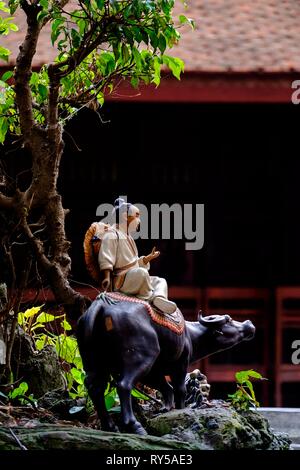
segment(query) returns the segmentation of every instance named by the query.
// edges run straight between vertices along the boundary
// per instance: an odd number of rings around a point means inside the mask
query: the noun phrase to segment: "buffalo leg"
[[[181,409],[185,407],[186,389],[185,381],[188,364],[188,360],[183,360],[182,363],[177,363],[177,367],[171,375],[171,382],[173,387],[174,393],[175,409]]]
[[[89,395],[93,403],[96,410],[101,423],[101,429],[105,431],[118,432],[118,428],[114,423],[106,408],[104,394],[107,386],[108,380],[108,375],[104,378],[102,374],[101,375],[94,372],[87,372],[85,382]]]
[[[148,382],[148,376],[147,379],[147,383],[150,387],[160,391],[163,397],[164,402],[164,406],[160,409],[160,412],[165,412],[170,411],[173,407],[174,409],[174,395],[173,388],[170,383],[166,380],[165,376],[159,376],[161,377],[151,378]]]
[[[141,362],[134,356],[138,354],[134,352],[129,356],[125,356],[124,361],[126,366],[117,384],[117,389],[120,401],[122,418],[125,432],[133,433],[143,435],[147,434],[146,430],[143,427],[136,419],[133,412],[132,405],[131,392],[134,386],[152,365],[156,357],[148,358],[148,361]]]

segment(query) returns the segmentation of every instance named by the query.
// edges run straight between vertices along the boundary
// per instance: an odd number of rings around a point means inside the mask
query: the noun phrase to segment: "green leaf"
[[[54,321],[54,320],[59,317],[55,317],[54,315],[43,312],[44,313],[39,314],[36,320],[37,323],[42,323],[40,324],[48,323]]]
[[[9,8],[6,7],[5,2],[1,1],[0,2],[0,10],[4,12],[10,12]]]
[[[0,59],[4,60],[4,61],[8,62],[9,55],[11,54],[11,51],[8,49],[2,46],[0,46]]]
[[[132,26],[131,29],[132,32],[136,41],[138,44],[142,42],[143,38],[141,31],[141,29],[137,26]]]
[[[150,42],[153,48],[156,49],[158,46],[158,40],[157,33],[155,31],[151,31],[153,30],[147,28],[146,31],[147,32],[149,37],[150,37]]]
[[[17,25],[12,23],[9,24],[9,29],[12,31],[17,32],[19,29]]]
[[[249,381],[251,380],[246,380],[245,383],[244,387],[245,386],[247,386],[250,391],[251,396],[255,401],[255,395],[253,387],[253,384]]]
[[[249,379],[249,377],[258,378],[256,379],[261,379],[263,378],[261,374],[251,369],[252,370],[248,370],[237,372],[235,375],[237,382],[242,383],[243,383]]]
[[[126,38],[128,42],[132,47],[134,43],[134,38],[133,34],[129,28],[128,27],[124,27],[123,30]]]
[[[97,7],[101,10],[103,9],[105,2],[105,0],[96,0]]]
[[[52,22],[51,29],[51,40],[53,46],[54,44],[61,32],[61,27],[64,22],[63,18],[57,18]]]
[[[136,398],[147,401],[148,399],[149,401],[149,397],[148,397],[141,392],[134,388],[131,392],[131,395]]]
[[[114,52],[115,61],[119,61],[118,60],[120,56],[120,46],[117,42],[113,42],[113,54]]]
[[[42,12],[41,10],[37,16],[37,20],[40,22],[42,22],[44,18],[48,16],[48,11],[42,10]]]
[[[26,319],[31,317],[35,315],[39,312],[43,305],[42,306],[34,307],[31,308],[26,310],[23,315]]]
[[[105,401],[106,409],[109,411],[113,406],[114,408],[114,406],[116,402],[114,396],[110,395],[109,395],[105,397]]]
[[[104,75],[108,75],[109,74],[115,70],[115,60],[114,56],[110,53],[108,52],[104,52],[98,57],[97,64],[101,71]]]
[[[161,34],[158,39],[158,47],[162,54],[163,54],[166,49],[167,46],[166,39],[163,34]]]
[[[39,0],[39,4],[45,9],[48,9],[48,2],[49,4],[48,0]]]
[[[32,85],[37,86],[37,85],[39,81],[39,74],[36,72],[32,72],[32,73],[29,84]]]
[[[77,22],[79,29],[79,34],[82,36],[85,32],[88,25],[88,23],[85,19],[81,19]]]
[[[61,323],[61,325],[65,331],[69,331],[72,330],[72,327],[68,321],[64,318],[64,319]]]
[[[71,336],[60,335],[57,339],[56,346],[55,344],[56,350],[60,358],[71,364],[75,362],[73,362],[77,356],[78,347],[77,342],[75,338]]]
[[[251,369],[252,370],[249,370],[247,371],[250,378],[251,377],[259,379],[263,379],[262,375],[259,373]]]
[[[82,360],[80,355],[76,355],[73,360],[73,364],[77,367],[76,368],[81,370],[83,369],[83,365]]]
[[[163,63],[167,65],[170,69],[175,77],[179,80],[180,80],[180,75],[184,70],[184,63],[181,59],[163,55],[162,57]]]
[[[140,29],[140,33],[142,37],[143,42],[147,45],[148,45],[149,41],[149,37],[147,33],[144,29]]]
[[[28,384],[25,382],[21,382],[20,385],[11,392],[9,393],[9,397],[13,399],[21,395],[25,395],[28,390]]]
[[[10,14],[13,15],[19,6],[20,2],[20,0],[9,0],[9,2],[8,2]]]
[[[71,371],[71,373],[76,382],[80,384],[84,384],[84,382],[85,374],[81,371],[75,368],[72,368]]]
[[[81,37],[79,33],[76,29],[72,28],[71,30],[71,34],[73,45],[73,47],[78,48],[80,44],[81,40]]]
[[[140,70],[141,70],[142,66],[142,61],[139,50],[135,47],[133,47],[132,50],[132,54],[134,58],[136,65],[137,69]]]
[[[153,64],[154,66],[154,75],[152,81],[152,82],[156,84],[156,86],[159,86],[160,82],[160,72],[161,66],[160,61],[158,57],[155,57],[154,60]]]
[[[101,106],[104,104],[104,94],[101,92],[99,92],[96,97],[97,97],[97,100]]]
[[[139,85],[139,78],[137,77],[132,76],[130,81],[132,86],[133,86],[133,88],[137,89]]]
[[[235,374],[236,381],[241,384],[242,384],[248,379],[249,375],[248,376],[248,371],[240,371]]]
[[[6,81],[10,79],[13,75],[13,71],[7,71],[2,75],[1,80],[5,82]]]
[[[8,119],[4,117],[1,117],[0,120],[0,143],[2,144],[4,143],[7,132],[9,126],[8,121]]]
[[[192,29],[195,29],[195,21],[193,19],[189,18],[184,15],[179,15],[179,20],[181,24],[186,24],[186,23],[190,25]]]
[[[42,350],[45,344],[46,339],[46,335],[42,335],[44,336],[35,340],[35,345],[36,347],[39,351]]]
[[[38,85],[38,89],[39,95],[40,95],[42,100],[45,100],[47,96],[48,92],[48,88],[43,84],[39,83]]]
[[[122,56],[124,63],[127,63],[130,57],[130,56],[129,52],[128,47],[127,45],[123,43],[122,46],[121,50],[122,52]]]
[[[105,393],[105,401],[106,407],[108,411],[117,404],[117,398],[118,396],[117,391],[115,387],[109,389],[111,390],[107,393]],[[110,387],[110,384],[109,385]]]

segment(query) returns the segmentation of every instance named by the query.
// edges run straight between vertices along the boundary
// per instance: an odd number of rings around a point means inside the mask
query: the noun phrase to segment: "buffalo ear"
[[[200,318],[202,318],[202,312],[201,308],[198,312],[197,319],[198,322],[200,322]]]

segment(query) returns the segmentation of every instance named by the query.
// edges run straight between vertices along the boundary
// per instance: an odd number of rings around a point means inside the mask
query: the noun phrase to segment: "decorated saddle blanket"
[[[116,303],[122,301],[137,303],[144,305],[147,311],[153,322],[165,327],[177,334],[180,335],[183,333],[185,324],[184,318],[181,312],[178,308],[173,314],[164,313],[158,310],[152,305],[148,302],[133,296],[126,295],[118,292],[108,292],[102,293],[96,299],[104,298],[102,299],[111,303]]]

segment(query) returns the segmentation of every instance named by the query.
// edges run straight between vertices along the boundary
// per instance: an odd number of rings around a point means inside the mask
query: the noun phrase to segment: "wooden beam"
[[[125,82],[121,84],[115,93],[107,97],[107,101],[156,102],[207,103],[291,103],[291,96],[294,91],[291,86],[293,81],[300,78],[294,73],[270,73],[266,74],[262,73],[206,73],[188,72],[183,75],[180,81],[169,75],[163,74],[160,86],[156,89],[154,85],[142,86],[137,90],[133,89],[130,84]]]

